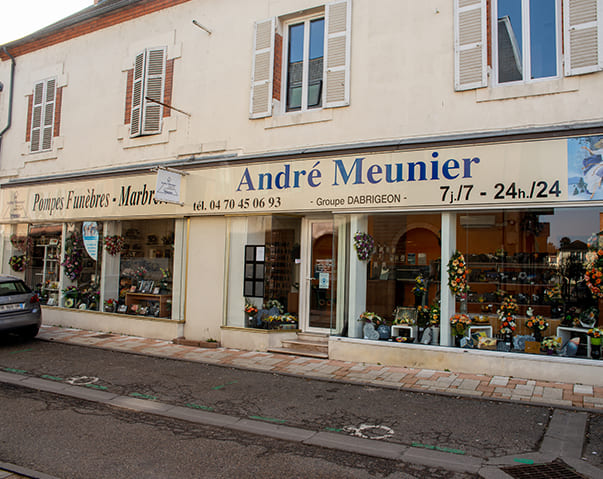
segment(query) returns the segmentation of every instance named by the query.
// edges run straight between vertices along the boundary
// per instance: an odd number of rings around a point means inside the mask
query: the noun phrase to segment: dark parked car
[[[41,310],[39,298],[22,280],[16,277],[7,275],[0,275],[0,333],[9,332],[14,332],[26,337],[35,337],[38,333],[41,323]]]

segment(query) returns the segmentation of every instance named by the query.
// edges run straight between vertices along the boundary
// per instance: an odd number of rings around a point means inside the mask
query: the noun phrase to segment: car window
[[[6,282],[0,283],[0,296],[6,296],[16,294],[28,293],[32,291],[30,289],[23,281],[10,281]]]

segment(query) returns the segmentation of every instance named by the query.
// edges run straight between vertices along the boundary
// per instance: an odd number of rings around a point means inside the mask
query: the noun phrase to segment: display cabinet
[[[42,302],[49,305],[58,305],[59,295],[60,250],[60,241],[56,238],[46,238],[34,244],[32,259],[32,267],[33,279],[35,287],[40,296]]]

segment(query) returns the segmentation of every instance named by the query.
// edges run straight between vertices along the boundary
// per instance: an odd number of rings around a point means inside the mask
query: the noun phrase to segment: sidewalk
[[[525,403],[599,412],[603,412],[603,387],[588,385],[537,381],[501,376],[491,376],[389,366],[301,357],[273,353],[244,351],[224,348],[208,349],[174,344],[168,341],[42,325],[38,339],[112,350],[182,360],[317,379],[370,385],[405,390],[506,401],[516,401]]]

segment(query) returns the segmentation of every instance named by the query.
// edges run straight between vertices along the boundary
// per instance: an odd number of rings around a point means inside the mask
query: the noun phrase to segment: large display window
[[[301,217],[275,216],[235,217],[229,219],[230,234],[228,304],[228,326],[268,329],[295,329],[298,325],[300,266],[301,262],[300,251]]]

